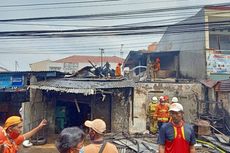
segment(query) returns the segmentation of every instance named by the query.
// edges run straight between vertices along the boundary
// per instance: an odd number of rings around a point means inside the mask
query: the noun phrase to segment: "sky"
[[[26,71],[30,70],[29,64],[49,59],[56,60],[73,55],[88,55],[101,56],[100,48],[105,50],[103,56],[116,56],[125,58],[131,49],[135,51],[146,49],[149,44],[159,41],[168,25],[174,24],[188,17],[196,14],[203,5],[222,4],[229,3],[229,0],[140,0],[67,0],[9,0],[1,2],[0,7],[0,66],[12,71]],[[165,26],[164,28],[152,29],[146,29],[142,26]]]

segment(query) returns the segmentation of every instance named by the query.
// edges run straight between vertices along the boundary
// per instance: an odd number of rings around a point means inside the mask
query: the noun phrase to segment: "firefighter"
[[[150,127],[150,133],[155,134],[157,131],[157,121],[154,117],[155,110],[157,105],[158,101],[157,97],[154,96],[149,104],[148,111],[148,115]]]
[[[121,77],[121,67],[122,63],[118,63],[116,67],[115,74],[116,77]]]
[[[157,77],[157,73],[159,72],[160,68],[160,58],[159,57],[157,58],[156,59],[152,64],[152,73],[153,81],[155,81]]]
[[[165,95],[164,98],[165,105],[166,103],[169,107],[170,103],[169,100],[169,96]]]
[[[173,97],[171,101],[171,105],[173,103],[178,103],[178,98],[177,97]]]
[[[160,129],[163,124],[168,122],[169,120],[169,110],[168,112],[169,108],[169,105],[165,104],[164,98],[162,95],[159,100],[159,103],[156,107],[155,113],[154,115],[154,119],[157,119],[158,130],[160,130]]]

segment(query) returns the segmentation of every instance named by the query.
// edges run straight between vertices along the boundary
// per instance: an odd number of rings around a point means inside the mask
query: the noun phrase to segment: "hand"
[[[48,124],[46,123],[48,123],[46,119],[44,119],[40,122],[39,127],[42,128]]]

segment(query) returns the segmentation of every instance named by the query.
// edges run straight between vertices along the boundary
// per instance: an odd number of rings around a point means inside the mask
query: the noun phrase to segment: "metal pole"
[[[15,61],[15,71],[19,70],[17,69],[18,67],[18,61]]]
[[[101,69],[103,66],[103,57],[104,49],[103,48],[99,48],[101,51]]]
[[[121,58],[123,58],[123,53],[125,52],[122,51],[124,44],[121,44],[120,53]]]

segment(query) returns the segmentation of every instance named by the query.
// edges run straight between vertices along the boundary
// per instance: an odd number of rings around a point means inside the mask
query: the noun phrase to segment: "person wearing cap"
[[[89,128],[89,135],[91,142],[92,143],[84,147],[84,153],[118,153],[118,151],[115,145],[111,143],[105,141],[104,138],[104,133],[106,130],[106,125],[104,121],[100,119],[95,119],[92,121],[87,120],[84,124],[85,126]]]
[[[150,127],[150,133],[155,134],[157,131],[157,121],[154,117],[154,115],[158,101],[157,97],[154,96],[149,104],[147,115],[148,115]]]
[[[161,96],[159,99],[159,104],[157,104],[154,116],[154,119],[158,120],[157,121],[158,126],[158,130],[160,130],[160,129],[163,124],[168,122],[169,120],[169,114],[168,109],[169,111],[169,105],[166,104],[164,100],[164,96]]]
[[[172,118],[172,121],[165,124],[164,124],[160,130],[158,138],[159,149],[159,153],[174,153],[172,152],[179,153],[196,153],[194,145],[196,143],[194,130],[192,126],[184,122],[183,117],[184,114],[182,105],[178,103],[173,103],[170,107],[169,111]]]
[[[6,121],[3,128],[1,126],[0,129],[0,137],[1,143],[4,147],[3,149],[3,153],[17,153],[19,148],[18,145],[22,144],[23,141],[31,137],[35,134],[47,124],[47,122],[45,119],[41,121],[41,123],[36,127],[30,131],[24,134],[21,134],[23,126],[23,120],[18,116],[10,116]]]
[[[57,139],[55,144],[56,146],[56,147],[60,153],[83,153],[83,149],[85,134],[80,128],[76,127],[67,127],[69,128],[64,128],[61,132]]]
[[[177,97],[173,97],[169,105],[173,104],[174,103],[178,103],[178,98]],[[169,121],[172,121],[172,118],[171,115]]]

